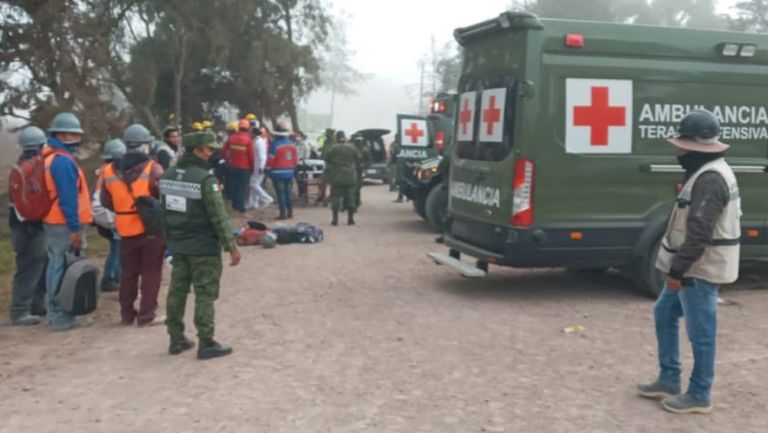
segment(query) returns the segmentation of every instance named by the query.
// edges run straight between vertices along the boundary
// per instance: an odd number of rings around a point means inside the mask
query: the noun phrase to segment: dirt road
[[[93,327],[56,335],[43,326],[35,329],[0,327],[0,432],[330,432],[537,432],[765,432],[768,421],[768,345],[768,290],[730,290],[724,295],[739,305],[721,307],[714,413],[710,416],[681,417],[664,413],[658,403],[635,397],[633,386],[655,375],[655,339],[652,326],[652,302],[630,290],[630,283],[617,275],[578,277],[559,270],[535,271],[492,269],[492,276],[482,282],[466,280],[428,262],[424,253],[436,250],[432,235],[407,204],[395,205],[384,187],[367,187],[358,227],[329,227],[328,209],[300,209],[298,218],[324,227],[327,241],[315,246],[283,246],[274,250],[246,249],[242,268],[226,269],[217,314],[217,337],[236,348],[232,357],[199,363],[191,352],[178,357],[168,356],[165,329],[120,328],[115,295],[105,296]],[[585,327],[580,335],[566,335],[562,329],[576,323]],[[686,377],[690,369],[690,348],[682,344]]]

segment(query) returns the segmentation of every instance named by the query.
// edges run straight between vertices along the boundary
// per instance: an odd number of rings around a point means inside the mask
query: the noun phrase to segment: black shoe
[[[176,355],[180,354],[185,351],[192,349],[195,345],[195,343],[183,335],[182,337],[178,338],[171,338],[169,349],[169,355]]]
[[[355,225],[354,214],[354,212],[352,211],[348,211],[348,220],[347,224],[351,226],[351,225]]]
[[[331,221],[332,226],[337,226],[338,224],[338,211],[336,211],[334,210],[332,214],[332,223]]]
[[[435,242],[439,244],[443,244],[444,242],[444,236],[442,235],[435,239]]]
[[[100,289],[101,291],[106,293],[111,292],[115,292],[119,291],[120,287],[118,283],[112,282],[107,282],[103,284],[102,284]]]
[[[197,359],[202,360],[210,359],[229,355],[233,352],[232,348],[221,344],[213,340],[208,341],[210,342],[205,343],[201,342],[197,354]]]
[[[292,208],[288,208],[287,211],[287,219],[292,219],[293,217],[293,210]]]

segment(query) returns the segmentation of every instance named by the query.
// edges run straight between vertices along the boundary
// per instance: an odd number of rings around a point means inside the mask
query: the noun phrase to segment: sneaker
[[[147,322],[139,322],[137,319],[137,326],[141,328],[142,327],[149,327],[160,326],[165,324],[165,316],[155,316],[153,319]]]
[[[658,379],[650,384],[637,384],[638,394],[643,397],[657,399],[664,399],[679,395],[681,391],[679,383],[678,385],[667,384],[661,383]]]
[[[52,323],[52,327],[54,331],[59,332],[67,331],[75,329],[89,327],[93,322],[92,318],[84,317],[78,317],[70,322],[62,324]]]
[[[194,348],[195,343],[186,337],[182,335],[181,337],[172,337],[170,341],[169,349],[168,351],[170,355],[177,355],[183,352]]]
[[[119,284],[113,282],[109,282],[101,285],[100,291],[106,293],[111,292],[115,292],[119,291],[120,287]]]
[[[709,400],[701,399],[688,394],[681,395],[665,399],[662,403],[663,408],[670,412],[678,414],[708,414],[713,410],[713,406]]]
[[[233,352],[232,348],[221,344],[213,340],[208,341],[210,342],[205,343],[201,342],[197,354],[197,359],[202,360],[210,359],[229,355]]]
[[[24,315],[12,318],[11,323],[12,326],[32,326],[37,325],[41,323],[41,318],[38,316],[30,314],[24,314]]]

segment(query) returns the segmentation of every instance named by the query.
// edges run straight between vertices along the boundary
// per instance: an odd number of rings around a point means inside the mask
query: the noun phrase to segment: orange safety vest
[[[115,213],[115,227],[118,233],[122,237],[129,237],[141,235],[145,232],[145,228],[137,211],[135,204],[135,199],[139,197],[151,195],[150,182],[150,176],[154,162],[149,161],[138,178],[130,184],[130,189],[127,183],[118,176],[113,164],[111,163],[105,167],[103,174],[104,178],[104,186],[110,194],[112,198],[112,202]]]
[[[45,175],[46,187],[52,203],[51,209],[43,219],[44,223],[55,225],[62,225],[66,224],[66,219],[60,206],[56,185],[50,170],[51,164],[56,156],[70,157],[69,155],[60,150],[46,146],[43,151]],[[78,172],[78,218],[81,225],[92,223],[93,220],[91,202],[87,180],[81,168],[76,164]]]

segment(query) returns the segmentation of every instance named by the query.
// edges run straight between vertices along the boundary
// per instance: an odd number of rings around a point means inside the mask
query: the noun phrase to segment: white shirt
[[[260,136],[256,136],[254,140],[254,166],[262,170],[263,171],[266,165],[267,161],[267,146],[265,140]]]

